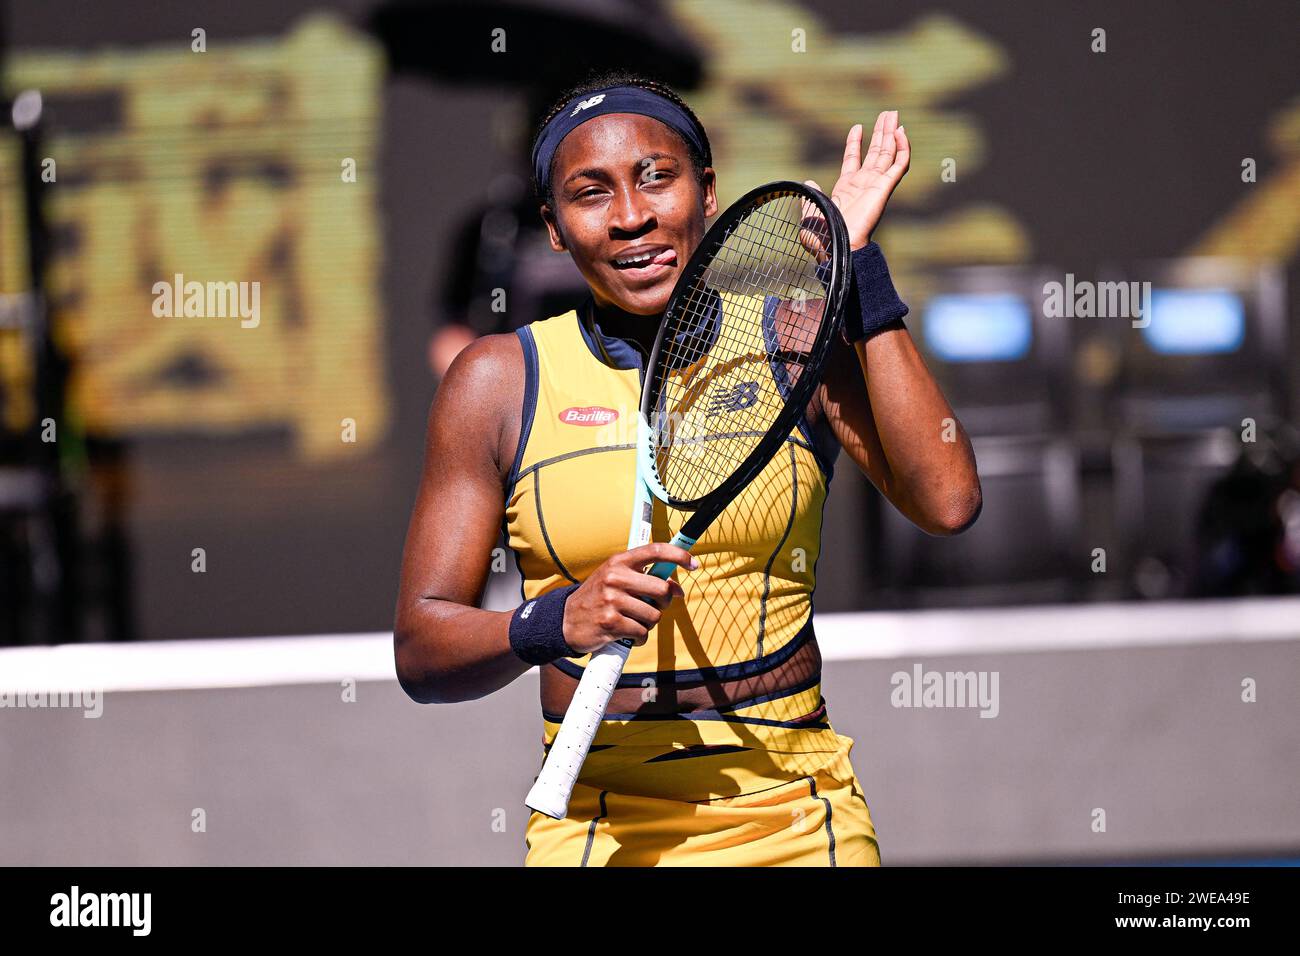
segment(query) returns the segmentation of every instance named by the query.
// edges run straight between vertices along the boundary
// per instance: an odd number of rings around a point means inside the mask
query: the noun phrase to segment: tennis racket
[[[821,192],[796,182],[778,181],[755,188],[729,207],[707,232],[675,286],[661,322],[645,374],[638,425],[635,491],[628,550],[650,542],[654,498],[690,514],[671,543],[688,550],[735,497],[760,473],[786,439],[817,383],[834,335],[838,334],[850,282],[848,234],[838,208]],[[558,820],[565,816],[572,791],[633,644],[617,640],[592,654],[540,773],[525,801],[528,807]],[[658,561],[647,572],[666,579],[678,565]]]

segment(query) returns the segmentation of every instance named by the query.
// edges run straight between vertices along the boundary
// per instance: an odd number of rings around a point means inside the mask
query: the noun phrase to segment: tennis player
[[[673,90],[641,76],[610,73],[562,96],[540,126],[533,149],[536,194],[553,250],[570,255],[591,290],[576,310],[473,342],[452,364],[430,410],[423,472],[406,542],[395,626],[396,670],[404,690],[419,702],[455,702],[484,697],[540,665],[545,746],[553,740],[590,653],[623,637],[635,644],[562,820],[533,813],[526,828],[527,865],[880,865],[880,852],[864,792],[848,760],[853,741],[833,731],[823,697],[811,602],[829,480],[840,448],[905,516],[932,535],[959,533],[976,519],[982,499],[971,445],[912,342],[880,248],[870,240],[891,194],[908,168],[910,145],[894,111],[879,114],[864,156],[863,127],[848,130],[840,176],[830,193],[848,225],[854,277],[844,328],[820,387],[782,449],[688,552],[661,542],[626,550],[635,469],[633,453],[642,371],[673,286],[718,208],[709,138],[697,117]],[[524,578],[522,605],[512,613],[479,610],[493,547],[503,527]],[[654,541],[667,541],[686,517],[656,504]],[[680,565],[667,582],[641,572],[657,559]]]

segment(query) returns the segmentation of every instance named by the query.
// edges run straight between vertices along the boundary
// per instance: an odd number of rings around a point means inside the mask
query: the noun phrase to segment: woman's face
[[[565,138],[556,152],[552,190],[554,206],[542,207],[553,250],[569,252],[600,306],[612,305],[628,313],[648,315],[663,313],[677,278],[704,235],[706,220],[717,212],[713,169],[705,169],[703,184],[696,178],[685,143],[663,123],[644,115],[615,113],[601,116],[582,124]]]

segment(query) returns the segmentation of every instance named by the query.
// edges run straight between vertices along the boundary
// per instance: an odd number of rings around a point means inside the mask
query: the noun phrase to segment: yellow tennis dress
[[[867,803],[848,759],[853,741],[831,729],[817,673],[811,673],[790,689],[710,710],[648,715],[608,713],[601,725],[562,821],[534,812],[527,825],[527,865],[879,866],[879,850]],[[522,574],[524,601],[586,578],[606,559],[627,549],[635,475],[634,453],[644,357],[633,343],[603,334],[585,307],[517,329],[527,363],[521,438],[507,488],[505,530]],[[692,551],[701,567],[675,573],[685,593],[667,608],[645,645],[633,648],[619,686],[640,688],[645,701],[683,688],[759,675],[780,665],[814,637],[811,607],[825,498],[833,467],[802,420],[764,470],[704,533]],[[669,541],[688,516],[655,501],[654,540]],[[543,748],[550,747],[564,715],[544,713]],[[587,657],[547,664],[579,678]]]

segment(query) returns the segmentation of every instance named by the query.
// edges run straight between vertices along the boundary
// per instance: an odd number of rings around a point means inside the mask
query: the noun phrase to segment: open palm
[[[884,211],[890,196],[907,171],[910,161],[910,146],[904,128],[898,125],[898,111],[883,111],[877,118],[866,156],[862,157],[863,126],[857,123],[850,129],[846,142],[840,176],[830,192],[831,198],[843,215],[852,250],[860,248],[868,243]],[[808,184],[820,189],[811,179]]]

